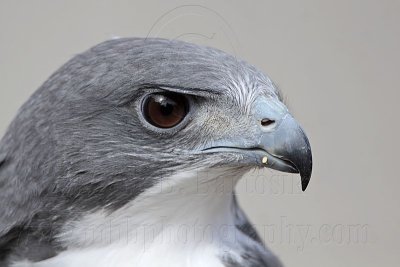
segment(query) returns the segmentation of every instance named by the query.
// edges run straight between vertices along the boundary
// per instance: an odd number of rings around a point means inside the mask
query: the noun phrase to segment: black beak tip
[[[300,171],[301,181],[302,187],[302,191],[305,191],[310,181],[311,176],[312,172],[312,161],[311,156],[306,164],[302,166],[304,166]]]
[[[302,188],[303,193],[305,191],[309,183],[310,179],[310,177],[306,178],[305,177],[303,178],[302,176],[301,180]]]

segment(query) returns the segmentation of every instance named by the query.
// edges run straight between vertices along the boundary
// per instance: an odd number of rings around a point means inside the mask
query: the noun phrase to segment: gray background
[[[400,1],[323,1],[317,0],[295,1],[190,1],[193,6],[184,6],[184,1],[54,1],[8,1],[0,0],[0,134],[2,135],[18,108],[47,77],[69,58],[99,42],[117,36],[155,36],[180,39],[216,47],[241,57],[268,73],[283,91],[291,110],[304,127],[311,141],[315,163],[313,176],[308,190],[304,193],[299,190],[297,177],[270,171],[253,173],[241,181],[238,187],[240,201],[268,244],[288,266],[398,266],[400,262],[400,234],[398,154],[399,146],[398,104],[400,75]]]

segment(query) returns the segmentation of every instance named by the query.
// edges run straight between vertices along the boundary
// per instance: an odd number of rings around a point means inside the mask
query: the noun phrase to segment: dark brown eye
[[[177,125],[184,119],[188,112],[188,102],[186,97],[180,94],[174,93],[158,93],[149,95],[145,99],[142,108],[145,119],[151,124],[159,128],[171,128]]]

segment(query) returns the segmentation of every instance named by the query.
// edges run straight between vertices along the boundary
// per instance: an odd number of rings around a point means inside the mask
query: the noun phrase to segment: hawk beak
[[[278,122],[278,124],[275,129],[271,131],[262,134],[258,143],[258,147],[266,151],[266,157],[262,161],[266,167],[284,172],[295,173],[299,173],[301,177],[302,190],[304,191],[307,187],[311,178],[312,168],[312,156],[310,144],[308,139],[300,125],[299,125],[289,113]]]
[[[255,133],[250,130],[251,134],[233,138],[226,138],[213,142],[212,146],[202,149],[202,153],[219,153],[223,152],[234,153],[238,153],[247,156],[246,158],[255,160],[257,165],[284,172],[291,173],[299,173],[301,177],[302,190],[305,191],[310,181],[312,170],[312,155],[309,140],[301,127],[289,113],[287,113],[276,120],[272,120],[272,124],[266,126],[262,126],[263,119],[257,119],[256,121],[261,124]]]

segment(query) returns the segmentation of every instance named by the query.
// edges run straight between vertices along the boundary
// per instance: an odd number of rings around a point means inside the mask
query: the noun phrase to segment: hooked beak
[[[299,173],[301,177],[302,190],[305,191],[310,181],[312,170],[312,155],[309,141],[302,128],[288,112],[278,121],[274,122],[274,126],[266,131],[263,128],[258,134],[251,136],[252,142],[249,142],[250,137],[240,137],[248,140],[245,142],[242,140],[229,141],[225,140],[221,142],[217,142],[216,146],[210,147],[203,150],[205,152],[236,152],[251,156],[257,159],[257,163],[265,167],[284,172],[291,173]],[[250,146],[237,145],[246,143],[253,143],[254,145]]]
[[[281,121],[277,129],[272,132],[261,135],[259,144],[259,148],[264,149],[268,155],[269,153],[268,159],[266,163],[266,167],[284,172],[295,173],[299,173],[301,177],[302,190],[305,191],[310,181],[312,170],[312,158],[311,147],[308,139],[302,128],[294,119],[291,115],[287,114]]]

